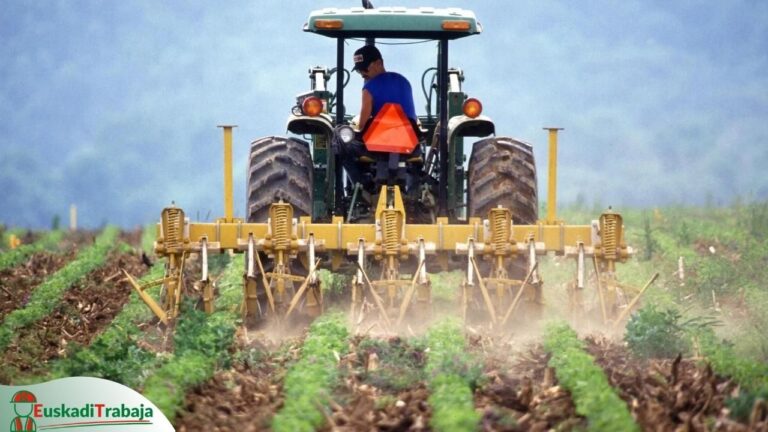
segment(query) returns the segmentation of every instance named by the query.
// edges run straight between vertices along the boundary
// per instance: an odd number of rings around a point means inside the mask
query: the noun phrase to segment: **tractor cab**
[[[496,130],[491,120],[483,115],[480,102],[467,96],[460,87],[465,77],[460,69],[448,67],[449,41],[482,33],[482,28],[472,11],[454,8],[437,8],[371,7],[370,2],[364,2],[368,7],[328,8],[311,12],[303,31],[336,39],[336,57],[335,68],[316,67],[309,70],[311,91],[298,95],[286,128],[295,135],[310,135],[314,170],[313,217],[323,219],[335,214],[347,215],[350,221],[364,219],[375,205],[377,192],[383,185],[398,185],[405,195],[406,205],[414,215],[443,216],[457,219],[466,217],[466,177],[463,136],[489,136]],[[383,39],[412,43],[416,41],[435,41],[437,46],[433,64],[421,76],[421,88],[427,101],[427,113],[418,113],[412,133],[398,110],[399,106],[384,109],[366,126],[345,108],[345,88],[350,78],[352,52],[347,48],[351,43],[373,45]],[[366,152],[352,155],[338,150],[353,141],[364,143]],[[411,79],[413,91],[419,89]],[[357,97],[359,89],[352,92]]]

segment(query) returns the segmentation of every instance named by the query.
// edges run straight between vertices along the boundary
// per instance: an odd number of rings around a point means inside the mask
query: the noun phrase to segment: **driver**
[[[386,71],[380,51],[374,45],[366,45],[355,51],[353,59],[354,65],[353,71],[359,72],[365,81],[363,86],[361,110],[357,126],[358,130],[354,140],[345,144],[335,137],[333,145],[341,157],[341,163],[353,182],[361,183],[366,190],[373,187],[372,179],[365,176],[365,171],[358,161],[362,157],[376,158],[378,165],[381,161],[385,164],[380,168],[387,170],[394,160],[394,168],[397,169],[397,159],[394,154],[388,157],[389,161],[373,156],[362,141],[362,137],[373,119],[386,103],[395,103],[400,105],[416,131],[417,118],[415,111],[411,85],[405,77],[398,73]],[[376,177],[385,176],[385,170]]]
[[[399,73],[386,71],[380,51],[374,45],[366,45],[355,51],[353,59],[355,64],[353,70],[361,74],[365,82],[363,86],[361,110],[359,118],[359,130],[364,131],[370,121],[386,103],[396,103],[400,105],[408,118],[415,124],[417,118],[415,111],[411,85],[407,79]]]

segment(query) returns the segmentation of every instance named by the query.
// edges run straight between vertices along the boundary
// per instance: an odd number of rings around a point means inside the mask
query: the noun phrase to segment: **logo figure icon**
[[[26,390],[22,390],[15,393],[11,400],[16,416],[12,419],[10,427],[10,432],[37,432],[36,422],[31,416],[33,409],[33,404],[37,402],[37,400],[34,394]]]

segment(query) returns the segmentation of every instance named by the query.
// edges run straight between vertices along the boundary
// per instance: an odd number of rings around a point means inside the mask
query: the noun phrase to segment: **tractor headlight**
[[[346,143],[345,144],[350,142],[354,140],[355,136],[355,132],[351,127],[347,126],[342,126],[338,128],[338,135],[342,142]]]

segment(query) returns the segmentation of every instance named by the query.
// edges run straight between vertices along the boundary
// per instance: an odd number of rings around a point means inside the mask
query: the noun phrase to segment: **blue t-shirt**
[[[383,72],[364,84],[363,89],[367,90],[372,96],[373,102],[372,117],[376,116],[385,103],[395,103],[400,104],[407,117],[416,120],[416,116],[411,86],[408,80],[403,76],[395,72]]]

